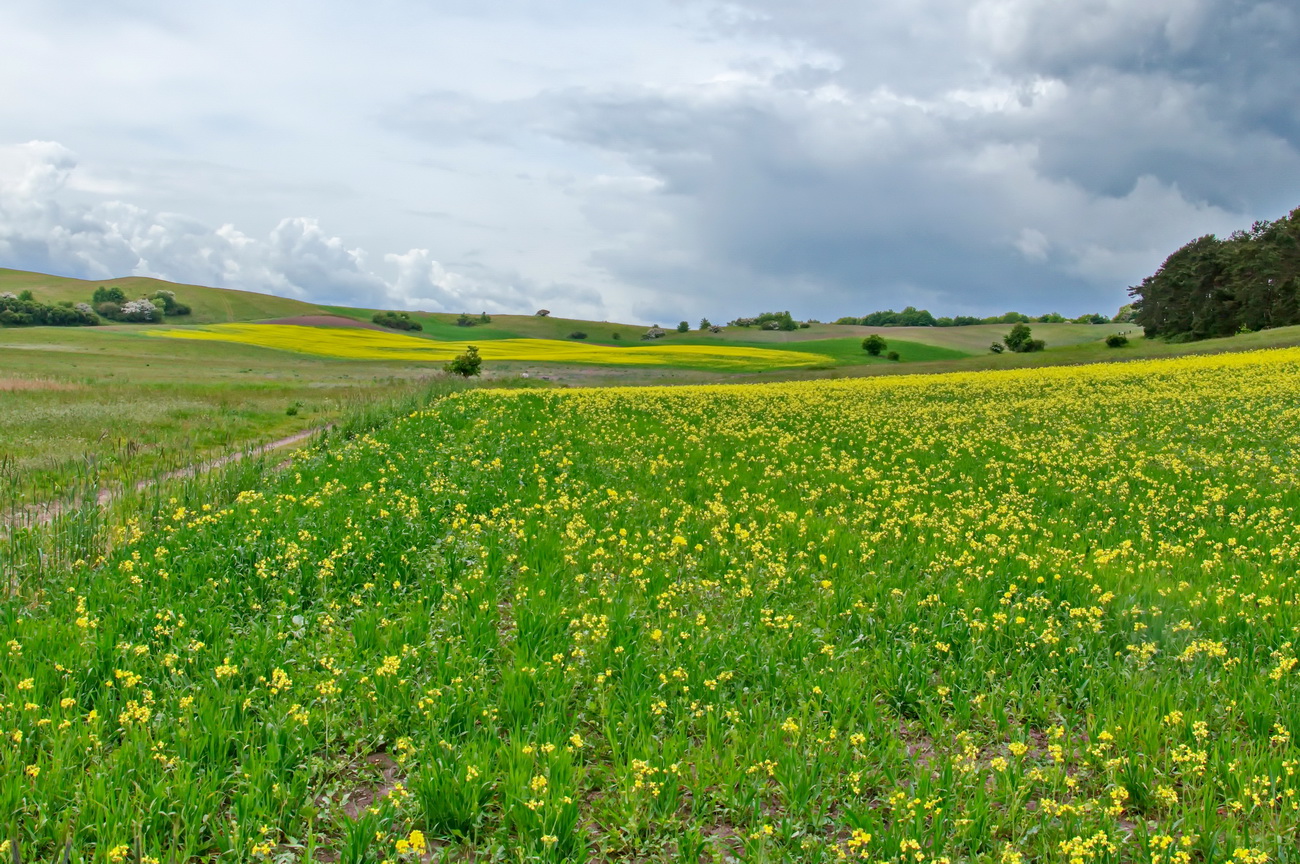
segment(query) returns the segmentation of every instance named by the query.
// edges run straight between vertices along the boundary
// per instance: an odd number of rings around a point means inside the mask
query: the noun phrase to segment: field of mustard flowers
[[[11,585],[0,623],[0,832],[22,860],[168,861],[673,860],[941,862],[1295,862],[1300,820],[1296,565],[1300,552],[1300,349],[1099,366],[760,386],[460,393],[349,442],[303,453],[292,467],[227,505],[176,506],[160,524],[128,523],[105,558]]]
[[[826,362],[824,355],[797,350],[733,345],[632,344],[622,347],[554,339],[521,338],[480,340],[476,343],[484,360],[494,362],[543,362],[587,365],[674,366],[723,371],[753,371],[810,366]],[[146,335],[166,338],[238,343],[333,358],[436,363],[445,362],[464,352],[470,342],[434,340],[390,332],[363,329],[232,323],[151,331]]]

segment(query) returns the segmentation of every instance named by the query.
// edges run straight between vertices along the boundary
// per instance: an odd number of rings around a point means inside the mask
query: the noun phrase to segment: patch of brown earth
[[[302,315],[261,321],[256,323],[339,328],[357,328],[384,331],[386,329],[372,322],[358,320],[341,316],[329,315]]]
[[[81,389],[78,385],[68,383],[49,380],[0,377],[0,392],[26,390],[61,391]]]

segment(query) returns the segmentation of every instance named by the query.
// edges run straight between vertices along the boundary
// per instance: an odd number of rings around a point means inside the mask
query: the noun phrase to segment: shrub
[[[899,352],[894,350],[891,350],[885,355],[888,360],[893,361],[899,361],[901,358]]]
[[[445,365],[444,370],[449,373],[467,377],[480,375],[482,362],[477,348],[473,345],[468,345],[465,352],[459,355]]]
[[[388,328],[409,331],[422,331],[423,327],[420,323],[412,320],[407,312],[376,312],[372,317],[372,322]]]
[[[880,356],[887,346],[887,341],[877,334],[872,334],[863,339],[862,343],[862,347],[870,356]]]
[[[480,314],[479,319],[479,323],[486,324],[491,323],[492,319],[490,315],[485,311]]]
[[[993,353],[998,354],[1005,352],[1005,346],[1000,342],[995,341],[990,345],[990,349]]]
[[[162,317],[159,308],[147,298],[135,299],[122,304],[118,316],[118,320],[130,322],[152,322]]]
[[[612,335],[612,339],[615,340],[620,340],[621,336],[619,332],[614,332]]]
[[[471,318],[465,313],[461,313],[456,321],[456,326],[467,327],[475,326],[478,322]]]
[[[72,305],[46,304],[30,299],[22,299],[22,294],[17,295],[7,292],[0,296],[0,324],[7,326],[93,326],[100,323],[99,319],[91,309],[85,304]]]
[[[1033,339],[1031,335],[1031,328],[1023,323],[1017,323],[1004,339],[1006,347],[1015,353],[1028,353],[1044,350],[1045,342],[1040,339]]]
[[[96,313],[108,319],[113,320],[117,318],[121,311],[121,307],[119,303],[111,301],[96,302],[94,309]]]
[[[148,298],[161,310],[163,315],[170,316],[179,316],[191,314],[190,307],[177,301],[173,290],[160,289]]]
[[[765,330],[777,330],[792,331],[798,329],[798,325],[788,311],[782,312],[764,312],[756,317],[748,318],[744,317],[736,319],[730,322],[730,326],[749,327],[756,325]]]
[[[574,331],[568,334],[568,338],[578,340],[586,339],[588,335],[585,331]]]
[[[1126,335],[1116,333],[1106,337],[1105,343],[1110,348],[1118,348],[1126,346],[1129,340]]]
[[[124,293],[119,287],[115,286],[110,287],[101,285],[94,292],[92,296],[92,302],[97,305],[102,303],[111,302],[120,305],[126,302],[126,298]]]
[[[712,325],[710,321],[706,318],[701,318],[698,329],[702,331],[707,331]]]
[[[677,332],[684,333],[688,332],[690,329],[690,324],[686,321],[680,321],[676,328]]]

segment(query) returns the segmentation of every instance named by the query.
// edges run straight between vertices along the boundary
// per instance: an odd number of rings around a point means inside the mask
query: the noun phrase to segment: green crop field
[[[751,386],[460,392],[358,437],[299,452],[292,466],[226,497],[200,483],[118,527],[109,548],[89,542],[78,560],[11,567],[0,623],[1,808],[8,848],[23,860],[170,861],[650,861],[1097,862],[1296,862],[1300,818],[1297,564],[1300,554],[1300,349],[1082,366]]]

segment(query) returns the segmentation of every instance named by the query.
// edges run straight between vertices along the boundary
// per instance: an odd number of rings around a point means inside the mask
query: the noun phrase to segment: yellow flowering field
[[[725,345],[686,345],[638,344],[621,347],[551,339],[488,339],[477,343],[484,361],[545,362],[584,365],[673,366],[707,369],[741,371],[804,367],[826,362],[825,356],[800,351]],[[335,328],[272,324],[221,324],[150,331],[148,335],[171,338],[225,341],[334,358],[443,363],[464,352],[469,342],[438,341],[391,332],[354,328]]]
[[[165,861],[810,861],[1170,864],[1296,862],[1300,819],[1297,561],[1300,556],[1300,349],[1097,366],[758,386],[457,393],[374,432],[303,453],[290,468],[223,505],[196,495],[123,527],[106,557],[11,586],[2,617],[0,829],[26,860]]]

